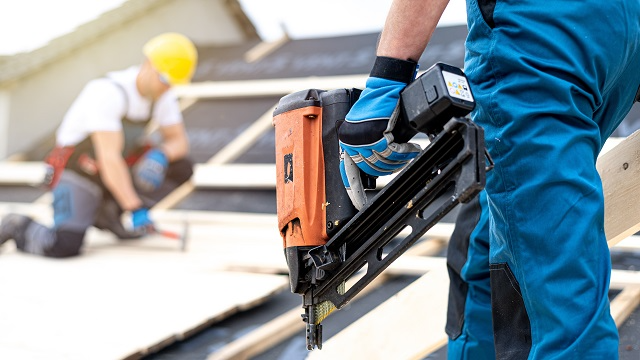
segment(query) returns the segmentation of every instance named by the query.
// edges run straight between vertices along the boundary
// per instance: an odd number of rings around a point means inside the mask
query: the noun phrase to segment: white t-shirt
[[[141,96],[136,87],[136,78],[139,71],[139,66],[134,66],[125,70],[108,73],[106,77],[93,80],[86,85],[64,116],[63,120],[56,133],[56,141],[58,146],[70,146],[77,145],[92,133],[98,131],[122,131],[122,118],[125,117],[132,121],[145,121],[149,119],[152,105],[151,100]],[[151,117],[160,127],[173,125],[183,121],[176,95],[170,88],[153,105],[153,113]]]

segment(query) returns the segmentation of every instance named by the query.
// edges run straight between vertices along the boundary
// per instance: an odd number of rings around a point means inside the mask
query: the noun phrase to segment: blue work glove
[[[132,223],[133,231],[137,233],[151,233],[154,229],[154,225],[152,221],[149,217],[147,208],[139,208],[131,212],[132,219]]]
[[[136,188],[144,192],[149,192],[155,190],[161,186],[164,181],[168,165],[168,160],[165,154],[160,149],[151,149],[145,153],[143,157],[139,160],[133,168],[133,178]]]
[[[340,169],[344,185],[353,204],[359,211],[366,203],[366,197],[362,184],[358,169],[372,176],[382,176],[391,174],[400,170],[411,160],[419,154],[421,149],[418,145],[411,143],[395,143],[392,132],[399,116],[392,116],[400,97],[400,93],[415,77],[417,66],[415,62],[382,57],[378,57],[363,92],[346,116],[345,121],[339,128],[338,134],[341,151]]]

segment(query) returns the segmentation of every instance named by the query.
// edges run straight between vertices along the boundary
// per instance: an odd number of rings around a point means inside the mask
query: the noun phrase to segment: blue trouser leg
[[[637,66],[640,62],[640,2],[610,1],[605,8],[597,1],[568,2],[496,1],[495,8],[479,5],[473,0],[468,3],[469,27],[465,68],[478,104],[472,118],[485,129],[486,143],[495,162],[495,169],[488,174],[486,191],[489,206],[491,291],[496,358],[569,359],[617,359],[618,340],[617,331],[609,310],[608,285],[611,266],[604,231],[604,203],[600,179],[595,168],[596,157],[603,143],[629,110],[640,81]]]
[[[23,240],[18,247],[21,250],[29,253],[51,257],[68,257],[78,255],[83,243],[85,232],[93,223],[96,212],[102,198],[102,191],[98,185],[72,171],[64,171],[59,183],[53,191],[54,200],[53,204],[54,216],[54,226],[50,228],[36,222],[31,222],[25,231]]]
[[[479,196],[461,207],[456,223],[456,227],[451,237],[447,253],[447,263],[450,280],[449,303],[446,331],[449,336],[447,353],[449,360],[459,359],[490,360],[495,359],[492,328],[490,283],[489,278],[489,215],[487,208],[486,194],[482,192]]]

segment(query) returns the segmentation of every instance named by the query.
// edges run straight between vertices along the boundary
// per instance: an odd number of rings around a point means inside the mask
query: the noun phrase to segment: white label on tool
[[[445,81],[450,96],[463,100],[474,102],[466,77],[456,74],[445,71],[442,71],[443,77]]]

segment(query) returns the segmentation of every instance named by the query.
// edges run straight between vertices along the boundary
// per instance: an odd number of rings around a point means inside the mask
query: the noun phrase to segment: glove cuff
[[[412,60],[404,60],[382,56],[377,56],[369,77],[376,77],[401,82],[407,84],[414,80],[418,64]]]
[[[146,212],[148,212],[148,208],[144,207],[145,206],[141,206],[135,209],[131,210],[130,209],[130,213],[135,216],[135,215],[140,214]]]
[[[149,150],[147,156],[148,157],[153,159],[157,161],[161,164],[166,167],[168,165],[169,161],[168,157],[167,156],[161,149],[157,148],[152,148],[154,149]]]

